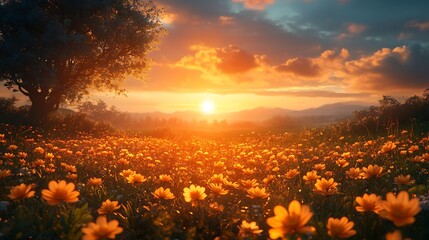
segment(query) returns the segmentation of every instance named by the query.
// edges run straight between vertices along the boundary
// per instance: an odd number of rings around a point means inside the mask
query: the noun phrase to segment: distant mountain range
[[[210,121],[215,120],[220,121],[225,120],[229,122],[239,122],[243,121],[258,122],[264,121],[277,116],[284,116],[300,118],[301,117],[315,117],[322,116],[334,119],[341,119],[352,116],[353,112],[366,109],[370,106],[368,103],[358,102],[342,102],[338,103],[328,104],[319,107],[300,110],[294,110],[279,108],[267,108],[263,107],[233,112],[223,113],[204,114],[196,111],[181,111],[170,113],[157,112],[141,113],[130,113],[133,118],[145,118],[149,117],[155,119],[173,119],[171,118],[181,119],[187,121],[197,121],[206,120]]]

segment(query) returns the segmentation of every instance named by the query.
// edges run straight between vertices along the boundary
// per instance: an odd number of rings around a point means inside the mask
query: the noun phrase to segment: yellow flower
[[[103,180],[100,178],[99,178],[93,177],[95,178],[90,178],[88,181],[88,185],[93,186],[100,186],[102,184]]]
[[[360,174],[363,179],[367,179],[371,177],[380,177],[383,170],[383,167],[381,167],[377,165],[370,165],[367,167],[363,167],[363,172]]]
[[[75,187],[76,186],[72,183],[66,183],[66,181],[62,180],[58,183],[55,181],[50,181],[48,185],[48,189],[43,189],[41,193],[42,193],[42,198],[47,201],[48,205],[56,205],[62,202],[72,203],[73,202],[77,202],[78,200],[78,196],[81,194],[77,191],[74,191]]]
[[[6,195],[12,200],[18,200],[26,198],[30,198],[34,196],[35,192],[36,191],[31,191],[32,186],[31,185],[31,184],[27,186],[26,184],[22,183],[21,184],[12,188],[9,195]]]
[[[250,222],[250,223],[245,220],[243,220],[241,225],[239,227],[238,225],[239,231],[238,236],[240,237],[238,238],[244,239],[248,237],[252,237],[253,236],[258,235],[264,231],[258,228],[260,227],[255,223],[257,222]]]
[[[119,209],[121,207],[119,206],[118,205],[118,201],[110,201],[108,198],[107,200],[103,202],[101,206],[98,210],[98,212],[100,215],[110,213],[115,211]]]
[[[126,179],[127,179],[128,183],[132,184],[137,183],[142,183],[147,181],[147,180],[143,175],[134,173],[134,174],[129,175]]]
[[[254,187],[256,188],[252,188],[248,189],[247,190],[248,195],[247,196],[254,199],[255,198],[259,198],[264,199],[266,198],[271,194],[267,193],[265,188]]]
[[[354,225],[354,221],[349,221],[347,217],[342,217],[341,219],[333,218],[332,217],[328,219],[327,227],[328,231],[328,235],[332,237],[344,238],[348,238],[356,234],[356,231],[352,229]]]
[[[283,206],[277,205],[274,209],[274,214],[276,215],[267,219],[267,224],[271,227],[269,230],[269,234],[270,238],[275,239],[280,238],[285,239],[285,234],[292,234],[299,233],[303,234],[312,233],[315,231],[315,228],[311,226],[305,226],[314,214],[310,210],[310,208],[306,205],[301,206],[301,205],[297,200],[293,200],[289,205],[287,211]]]
[[[196,206],[198,200],[204,200],[207,196],[205,193],[205,189],[204,187],[196,186],[193,184],[188,188],[184,188],[184,191],[183,195],[185,199],[186,202],[191,202],[192,204],[192,206]]]
[[[94,224],[94,222],[92,222],[88,223],[87,227],[83,227],[81,231],[85,234],[84,235],[81,240],[93,240],[106,239],[104,238],[111,239],[115,239],[116,235],[121,233],[123,232],[123,228],[119,227],[119,222],[116,220],[114,220],[107,222],[107,218],[103,216],[99,216]]]
[[[163,189],[165,188],[161,187],[157,189],[151,194],[157,198],[161,198],[166,200],[170,200],[175,198],[174,194],[171,192],[169,188]]]
[[[419,204],[419,200],[417,198],[409,199],[408,192],[402,191],[396,196],[391,192],[387,193],[386,198],[382,203],[384,210],[380,212],[380,217],[387,219],[393,222],[395,226],[400,227],[407,225],[413,224],[415,220],[414,216],[419,213],[421,209]]]
[[[365,193],[362,197],[356,197],[356,201],[359,205],[360,206],[356,206],[356,210],[359,212],[373,211],[374,213],[379,214],[380,211],[383,210],[382,204],[381,200],[382,201],[381,197],[376,195],[377,194],[371,194],[369,195]]]
[[[216,194],[220,195],[224,195],[228,194],[229,191],[224,189],[221,184],[219,184],[211,183],[210,185],[209,183],[209,188]]]
[[[401,174],[394,178],[394,180],[395,184],[400,185],[409,185],[414,183],[415,181],[410,178],[410,175],[407,175],[405,176]]]
[[[318,179],[316,183],[315,182],[315,187],[314,192],[323,195],[329,195],[336,194],[338,191],[337,187],[338,183],[333,180],[335,179],[331,178],[328,180],[327,180],[324,178],[321,179]]]

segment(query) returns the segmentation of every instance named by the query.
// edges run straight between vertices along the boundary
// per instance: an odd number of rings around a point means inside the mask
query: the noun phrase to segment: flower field
[[[372,139],[367,136],[342,136],[332,130],[308,130],[295,133],[246,133],[213,137],[179,134],[164,138],[147,137],[129,134],[107,134],[103,137],[80,136],[59,138],[49,136],[35,130],[1,125],[0,136],[0,239],[213,239],[331,239],[335,238],[364,239],[429,239],[429,207],[428,185],[429,136],[404,130],[395,134]]]

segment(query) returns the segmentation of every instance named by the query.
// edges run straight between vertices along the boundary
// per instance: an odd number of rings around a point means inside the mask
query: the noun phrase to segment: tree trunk
[[[43,125],[47,122],[49,114],[53,112],[55,110],[54,105],[47,102],[44,98],[40,97],[35,97],[37,98],[30,98],[32,102],[32,103],[29,114],[29,119],[31,124],[35,126],[39,126]]]

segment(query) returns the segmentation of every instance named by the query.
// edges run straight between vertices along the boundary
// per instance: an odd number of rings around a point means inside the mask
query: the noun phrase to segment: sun
[[[213,102],[209,100],[206,100],[201,103],[201,111],[205,114],[210,114],[214,113],[215,107],[215,106]]]

